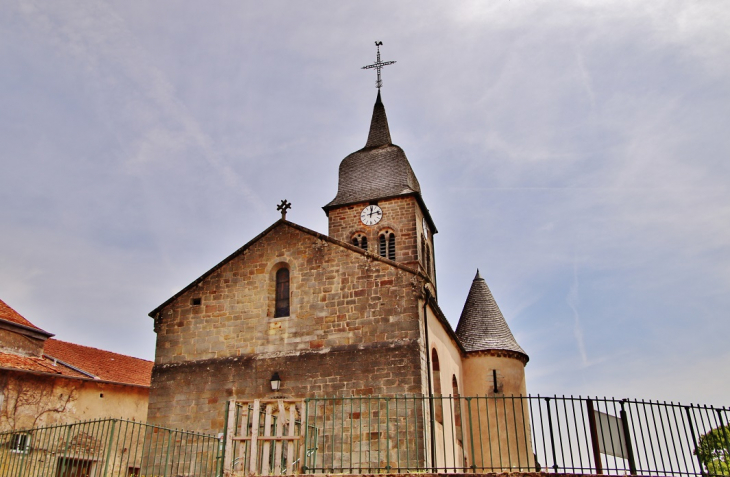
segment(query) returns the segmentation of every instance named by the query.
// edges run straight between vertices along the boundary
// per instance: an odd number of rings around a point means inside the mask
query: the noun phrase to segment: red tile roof
[[[48,338],[44,344],[44,352],[45,358],[21,356],[0,351],[0,368],[9,368],[87,378],[127,384],[146,386],[150,386],[153,362],[107,351]],[[48,335],[54,336],[31,323],[0,299],[0,319],[27,327]],[[62,362],[54,364],[53,358]],[[71,366],[67,367],[64,363]]]
[[[134,385],[149,386],[151,382],[151,377],[153,362],[107,351],[66,342],[55,339],[48,339],[45,343],[44,354],[51,358],[55,358],[74,367],[89,373],[102,380]]]
[[[38,327],[34,325],[1,300],[0,301],[0,318],[5,320],[28,327],[45,332],[45,331]]]
[[[62,365],[54,365],[52,361],[39,357],[20,356],[15,354],[0,352],[0,368],[9,368],[22,370],[56,374],[67,376],[80,377],[86,377],[86,376]]]

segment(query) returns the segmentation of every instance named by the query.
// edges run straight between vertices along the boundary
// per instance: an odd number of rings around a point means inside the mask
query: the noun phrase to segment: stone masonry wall
[[[225,404],[230,398],[271,398],[278,397],[293,398],[339,396],[415,394],[421,391],[419,375],[411,370],[418,359],[417,344],[397,346],[352,347],[326,352],[306,352],[296,355],[260,359],[250,356],[218,359],[156,367],[153,372],[154,391],[149,408],[149,421],[173,427],[211,433],[223,431]],[[274,372],[278,372],[282,380],[282,387],[278,393],[271,392],[269,379]]]
[[[261,238],[256,240],[162,309],[155,321],[157,336],[156,360],[151,388],[148,420],[153,423],[208,432],[221,431],[224,402],[232,396],[243,398],[271,397],[269,380],[273,372],[279,372],[283,382],[280,395],[286,397],[418,393],[422,388],[420,368],[418,302],[419,283],[413,273],[363,254],[353,247],[332,242],[287,222],[281,222]],[[290,268],[291,313],[288,317],[273,318],[275,273],[282,265]],[[198,297],[201,305],[192,305]]]

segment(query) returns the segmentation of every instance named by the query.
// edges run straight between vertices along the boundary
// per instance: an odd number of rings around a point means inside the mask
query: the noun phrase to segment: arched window
[[[367,236],[361,233],[358,233],[353,236],[352,240],[352,244],[367,251],[368,249],[368,245]]]
[[[396,240],[395,235],[391,230],[386,230],[379,235],[379,255],[381,256],[395,261],[396,257]]]
[[[456,437],[459,442],[463,442],[463,434],[461,414],[461,409],[460,396],[458,388],[458,384],[457,379],[454,374],[452,377],[452,394],[453,398],[454,420],[455,431]]]
[[[275,317],[282,317],[289,316],[290,312],[290,278],[289,269],[285,267],[279,269],[276,273],[275,307]]]
[[[434,400],[433,404],[434,408],[434,416],[437,422],[443,424],[443,409],[442,394],[440,372],[440,367],[438,355],[435,347],[432,351],[432,361]]]
[[[435,347],[432,351],[432,364],[434,387],[434,394],[441,395],[440,365],[438,355]]]

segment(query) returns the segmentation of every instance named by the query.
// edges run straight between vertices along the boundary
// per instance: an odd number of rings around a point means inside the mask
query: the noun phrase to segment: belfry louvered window
[[[425,254],[426,256],[426,270],[427,274],[431,275],[432,274],[431,263],[431,252],[430,248],[428,244],[426,244]]]
[[[282,268],[277,271],[276,276],[275,317],[280,317],[289,316],[290,312],[290,295],[289,270],[286,268]]]
[[[427,241],[424,236],[421,236],[421,252],[422,264],[425,270],[426,274],[430,275],[432,274],[431,261],[431,252],[430,247]]]
[[[396,239],[395,235],[392,231],[386,230],[379,235],[379,255],[386,258],[392,260],[396,260]]]
[[[352,244],[364,250],[368,250],[368,242],[367,238],[368,237],[363,234],[359,233],[355,235],[354,235],[352,239]]]

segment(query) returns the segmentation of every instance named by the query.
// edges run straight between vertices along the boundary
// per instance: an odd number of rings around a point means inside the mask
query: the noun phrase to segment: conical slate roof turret
[[[347,156],[340,164],[338,191],[336,197],[324,207],[325,211],[337,206],[407,195],[415,195],[420,199],[420,186],[403,150],[399,146],[392,144],[386,113],[379,90],[374,107],[368,138],[364,148]]]
[[[456,330],[456,334],[467,352],[474,351],[501,350],[511,351],[522,354],[529,359],[524,350],[518,345],[485,281],[477,270]]]

